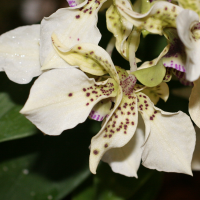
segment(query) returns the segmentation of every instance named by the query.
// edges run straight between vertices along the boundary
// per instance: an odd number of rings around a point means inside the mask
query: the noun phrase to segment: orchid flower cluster
[[[95,175],[100,159],[109,164],[113,171],[128,176],[137,177],[137,171],[141,162],[145,167],[160,171],[184,173],[192,176],[191,164],[196,141],[196,134],[191,119],[200,128],[200,69],[199,65],[200,41],[200,2],[196,0],[160,1],[137,1],[133,4],[127,0],[114,0],[105,5],[107,28],[113,35],[106,50],[98,45],[101,35],[97,25],[97,15],[105,0],[87,0],[83,2],[76,0],[68,0],[69,7],[60,9],[49,17],[44,18],[40,25],[24,26],[8,32],[0,36],[0,71],[5,71],[9,79],[19,84],[29,83],[33,77],[38,77],[31,88],[29,98],[20,113],[24,115],[44,133],[48,135],[59,135],[64,131],[73,128],[88,118],[102,122],[101,130],[91,139],[89,164],[91,172]],[[175,75],[183,85],[189,85],[193,87],[189,102],[189,116],[181,111],[174,113],[166,112],[155,106],[160,98],[167,102],[169,95],[169,89],[167,84],[171,79]],[[137,64],[140,60],[135,55],[140,43],[141,35],[153,34],[164,35],[168,43],[158,57],[151,61],[146,61],[138,68]],[[115,66],[111,58],[112,51],[115,47],[119,53],[130,65],[130,70],[126,70],[119,66]]]

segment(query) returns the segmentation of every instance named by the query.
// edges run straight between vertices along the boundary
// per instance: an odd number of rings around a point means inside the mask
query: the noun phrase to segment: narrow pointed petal
[[[126,47],[125,43],[127,38],[131,32],[133,27],[133,24],[128,21],[121,15],[116,6],[115,1],[113,3],[107,11],[106,13],[106,17],[107,27],[109,31],[113,33],[113,34],[116,39],[116,48],[119,53],[125,58],[127,57]],[[129,1],[124,1],[124,6],[128,8],[128,9],[132,9],[132,8]]]
[[[144,143],[144,136],[145,128],[144,123],[140,115],[138,117],[138,125],[135,134],[128,143],[124,146],[120,148],[115,148],[111,149],[105,153],[102,159],[104,162],[108,163],[114,172],[117,173],[130,177],[136,177],[137,179],[137,171],[140,165],[142,152],[143,152],[143,148],[142,146]]]
[[[98,121],[103,121],[104,118],[110,113],[111,109],[112,103],[110,99],[105,99],[103,100],[102,100],[94,106],[94,107],[89,115],[91,119]]]
[[[192,119],[199,128],[200,126],[200,77],[198,80],[194,82],[194,86],[191,93],[189,100],[189,112]]]
[[[185,9],[187,9],[195,11],[199,16],[200,18],[200,1],[198,0],[178,0],[179,5],[183,7]]]
[[[156,108],[147,96],[141,93],[140,95],[137,94],[139,100],[138,104],[140,113],[149,117],[146,119],[150,125],[150,132],[148,137],[144,145],[144,150],[142,156],[142,164],[146,167],[160,171],[173,172],[177,172],[192,175],[191,169],[191,165],[192,157],[195,145],[195,131],[192,123],[189,117],[184,113],[180,111],[177,113],[168,113]],[[143,101],[148,102],[144,104]]]
[[[34,84],[31,90],[29,98],[23,108],[20,112],[23,114],[43,132],[49,135],[59,135],[64,130],[73,128],[78,124],[84,122],[90,113],[95,104],[104,99],[117,96],[118,87],[116,83],[113,79],[109,79],[103,82],[95,82],[93,78],[89,79],[83,72],[75,68],[71,67],[72,68],[49,70],[51,71],[46,72],[39,77]]]
[[[141,32],[135,29],[134,29],[129,36],[127,43],[126,41],[127,47],[127,57],[130,63],[130,71],[133,72],[137,70],[137,59],[135,55],[135,53],[137,50],[139,46],[140,40],[140,38]]]
[[[193,155],[192,164],[192,170],[195,170],[200,171],[200,129],[197,127],[195,127],[196,133],[196,143],[195,150]]]
[[[91,142],[90,163],[90,169],[93,174],[95,174],[97,166],[102,157],[109,149],[122,147],[128,143],[130,141],[134,134],[136,129],[138,120],[137,103],[136,95],[134,94],[128,96],[124,95],[122,100],[120,104],[113,114],[112,115],[109,120],[106,124],[100,131],[97,135],[92,138]]]
[[[9,79],[17,83],[21,84],[25,84],[31,82],[32,78],[40,75],[41,74],[39,58],[39,52],[40,30],[40,25],[33,25],[31,26],[25,26],[17,28],[6,33],[0,36],[0,71],[5,71]]]
[[[160,98],[164,100],[166,102],[169,96],[169,89],[168,85],[164,82],[161,83],[161,84],[155,87],[149,88],[145,88],[143,91],[142,89],[142,93],[146,94],[151,100],[154,104],[155,105],[156,105]]]
[[[89,43],[82,43],[75,46],[69,51],[64,46],[60,46],[59,42],[58,42],[56,37],[53,34],[52,39],[52,40],[54,44],[58,49],[57,51],[60,56],[61,57],[67,62],[71,65],[76,66],[78,66],[82,71],[95,75],[99,76],[104,74],[109,73],[112,78],[114,78],[119,84],[119,78],[117,72],[113,63],[112,60],[107,52],[102,48],[100,46]]]
[[[112,55],[112,53],[115,47],[115,43],[116,41],[115,37],[112,37],[109,42],[106,48],[106,50],[111,57]]]
[[[41,54],[40,58],[42,67],[43,70],[52,68],[56,66],[56,64],[60,58],[56,53],[52,45],[51,36],[54,32],[60,41],[66,46],[70,49],[75,45],[79,43],[87,42],[97,44],[100,42],[101,35],[96,25],[97,23],[97,13],[99,9],[106,0],[100,0],[98,1],[94,0],[88,1],[86,0],[81,4],[76,7],[66,8],[60,9],[49,17],[48,18],[44,18],[41,24],[41,46],[40,48]]]
[[[186,72],[186,79],[192,82],[196,80],[197,80],[200,75],[200,66],[199,68],[200,62],[199,58],[200,46],[200,40],[199,36],[195,36],[193,33],[196,31],[191,32],[192,27],[191,26],[199,22],[199,16],[194,11],[188,10],[183,10],[178,16],[176,20],[177,24],[177,28],[178,34],[181,40],[185,46],[186,58],[186,64],[185,68]],[[197,35],[199,34],[199,30],[196,30],[197,33],[198,31]]]
[[[143,14],[140,14],[126,8],[123,4],[121,0],[117,0],[117,2],[116,3],[120,11],[120,12],[123,16],[125,18],[132,23],[141,30],[146,30],[150,32],[150,33],[154,33],[162,35],[163,33],[163,29],[167,27],[176,27],[176,22],[175,20],[177,16],[183,9],[183,8],[167,2],[156,2],[147,13]]]

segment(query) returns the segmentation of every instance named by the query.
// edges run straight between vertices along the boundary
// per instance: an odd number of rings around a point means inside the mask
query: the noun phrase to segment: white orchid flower
[[[96,44],[100,41],[101,35],[96,25],[97,23],[97,12],[105,0],[98,1],[94,0],[87,0],[75,7],[72,7],[60,9],[49,17],[44,18],[41,23],[41,25],[26,26],[15,29],[0,36],[0,71],[5,71],[9,79],[17,83],[24,84],[30,82],[32,78],[40,75],[42,71],[54,68],[65,68],[70,66],[60,58],[55,51],[52,44],[51,37],[52,33],[56,33],[61,42],[70,48],[75,45],[81,42],[88,42]],[[80,2],[75,1],[77,5]]]
[[[71,67],[63,69],[57,69],[46,72],[39,77],[34,84],[31,90],[29,98],[21,112],[43,132],[50,135],[59,135],[63,131],[74,127],[78,124],[84,122],[91,113],[95,111],[99,118],[105,118],[100,132],[91,140],[90,169],[92,173],[96,173],[96,169],[99,162],[105,153],[110,155],[110,159],[106,158],[115,172],[130,176],[137,176],[137,171],[141,158],[145,166],[153,169],[191,174],[191,160],[195,142],[195,133],[191,122],[188,116],[182,112],[174,113],[166,113],[155,107],[147,95],[141,92],[144,87],[135,84],[136,80],[134,76],[128,73],[123,69],[115,67],[108,53],[103,49],[96,45],[88,43],[80,43],[69,49],[53,34],[52,38],[57,54],[70,65],[74,66],[78,66],[81,70]],[[133,169],[128,171],[126,167],[122,170],[118,166],[112,167],[113,157],[113,152],[117,147],[122,149],[132,141],[138,124],[138,110],[141,114],[146,125],[145,135],[139,135],[137,145],[131,153],[131,158],[126,160],[127,155],[123,158],[125,165]],[[97,82],[92,78],[88,78],[84,72],[97,76],[101,76],[108,73],[111,77],[102,82]],[[166,100],[168,92],[163,93],[158,95]],[[111,109],[110,101],[114,98],[114,107]],[[178,127],[181,122],[185,126]],[[131,165],[126,163],[131,159]],[[116,159],[118,154],[114,154]]]
[[[173,4],[166,2],[159,1],[154,4],[148,12],[144,14],[140,14],[132,11],[124,6],[122,2],[118,0],[117,4],[120,9],[120,13],[135,26],[142,30],[144,29],[152,33],[163,34],[165,30],[168,34],[170,29],[177,28],[178,35],[173,38],[177,40],[172,40],[170,44],[171,50],[168,55],[168,63],[164,62],[166,67],[172,67],[182,72],[185,72],[186,79],[191,82],[197,80],[200,75],[199,61],[198,54],[200,45],[199,44],[200,39],[199,22],[199,18],[198,14],[191,10],[185,10],[182,8]],[[181,54],[178,59],[179,63],[175,63],[178,58],[169,56],[169,54],[175,53]],[[181,45],[182,49],[177,46]]]

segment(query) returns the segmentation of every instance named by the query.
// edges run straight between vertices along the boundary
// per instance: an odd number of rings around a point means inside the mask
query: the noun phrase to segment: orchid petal
[[[176,27],[176,23],[175,19],[179,13],[183,10],[182,8],[173,4],[166,2],[156,2],[147,13],[143,14],[140,14],[126,8],[123,4],[121,0],[117,0],[116,3],[120,11],[120,12],[123,16],[125,18],[132,23],[141,30],[145,29],[146,30],[152,33],[154,33],[162,35],[163,33],[163,29],[167,27]]]
[[[33,77],[39,76],[42,73],[40,69],[39,54],[40,29],[40,25],[34,25],[30,26],[25,26],[17,28],[4,34],[0,36],[0,71],[5,71],[9,79],[17,83],[25,84],[31,81]]]
[[[109,114],[111,109],[112,103],[110,99],[104,99],[102,100],[96,104],[89,115],[91,119],[98,121],[101,121]]]
[[[31,90],[29,98],[21,111],[22,115],[23,114],[43,132],[49,135],[59,135],[64,130],[73,128],[78,124],[84,122],[90,113],[95,104],[104,99],[117,96],[118,87],[116,83],[113,79],[109,79],[103,82],[96,82],[92,79],[88,78],[83,72],[73,67],[70,67],[65,69],[59,69],[51,70],[42,74],[36,81],[33,86]]]
[[[67,0],[68,3],[70,7],[74,7],[79,5],[80,4],[84,2],[85,1],[79,0]]]
[[[192,170],[196,170],[200,171],[200,129],[197,127],[195,127],[196,133],[196,145],[195,150],[193,155],[192,164]]]
[[[124,95],[120,104],[113,114],[112,115],[109,120],[106,124],[97,135],[93,137],[91,143],[90,164],[90,169],[93,174],[97,173],[96,172],[96,169],[99,162],[102,157],[109,149],[122,147],[130,141],[133,136],[137,126],[138,117],[137,106],[137,101],[136,96],[137,95],[134,94],[130,95]]]
[[[49,17],[48,18],[44,18],[41,24],[41,42],[40,53],[41,51],[40,58],[43,71],[44,70],[54,68],[60,58],[56,53],[52,45],[51,36],[54,32],[62,43],[70,49],[75,45],[79,43],[87,42],[97,44],[99,43],[101,36],[100,32],[96,26],[97,22],[97,13],[102,4],[106,1],[104,0],[99,1],[93,0],[89,1],[85,0],[83,3],[76,7],[66,8],[60,9]],[[56,66],[59,68],[59,65]],[[65,62],[61,59],[61,61]]]
[[[177,29],[172,28],[168,28],[164,30],[164,31],[167,36],[168,42],[170,46],[170,47],[167,53],[163,58],[163,63],[165,67],[172,68],[182,72],[185,72],[186,56],[184,46],[179,37],[178,38],[178,34],[176,30]]]
[[[177,172],[192,175],[191,166],[191,162],[194,149],[195,145],[195,131],[192,123],[189,117],[184,113],[180,111],[177,113],[168,113],[156,108],[147,96],[141,93],[137,94],[139,100],[138,104],[140,113],[149,117],[146,119],[150,125],[150,132],[146,141],[144,145],[144,150],[142,156],[142,164],[146,167],[160,171],[173,172]],[[144,105],[143,101],[148,102]]]
[[[144,142],[144,134],[145,128],[144,123],[140,115],[138,117],[138,125],[135,134],[128,143],[124,146],[120,148],[116,148],[108,150],[104,155],[102,159],[103,161],[108,163],[111,167],[113,172],[117,173],[130,177],[136,177],[137,179],[137,171],[140,165],[142,152],[143,152],[143,148],[142,146]]]
[[[138,92],[146,88],[146,86],[138,84],[135,84],[134,89],[133,88],[134,92]]]
[[[57,41],[55,35],[52,35],[52,42],[53,40],[55,46],[61,50],[57,50],[58,54],[67,62],[71,65],[75,65],[79,66],[82,71],[95,75],[103,75],[107,73],[119,83],[119,78],[114,65],[108,53],[102,48],[100,46],[89,43],[82,43],[74,46],[70,51],[66,50],[64,46],[60,46],[60,45]]]
[[[195,37],[192,33],[191,30],[192,27],[191,27],[196,21],[196,23],[199,22],[199,16],[194,11],[188,10],[183,10],[178,16],[176,21],[177,23],[177,28],[178,34],[181,40],[185,46],[186,58],[186,64],[185,68],[186,72],[186,79],[192,82],[196,80],[197,80],[200,75],[200,70],[199,66],[200,64],[199,59],[200,43],[200,39]]]
[[[134,29],[129,36],[127,43],[126,41],[127,45],[128,53],[127,52],[127,57],[130,63],[130,71],[132,72],[137,70],[137,64],[135,64],[139,61],[140,63],[140,60],[136,58],[135,53],[137,50],[139,46],[140,40],[140,36],[141,32],[136,30],[137,29]]]
[[[111,57],[112,55],[112,53],[115,47],[115,43],[116,41],[115,37],[112,37],[109,42],[106,48],[106,50]]]
[[[122,17],[116,6],[115,1],[113,2],[114,4],[107,10],[106,15],[107,27],[110,32],[112,32],[116,39],[116,48],[119,53],[125,58],[127,57],[126,48],[125,42],[127,38],[131,32],[133,27],[132,23],[128,22],[123,16]],[[132,9],[132,8],[129,1],[124,1],[124,6],[130,9]]]
[[[186,73],[179,71],[178,71],[174,69],[172,71],[175,76],[179,79],[180,83],[181,83],[186,86],[193,86],[193,82],[188,81],[186,78]]]
[[[192,119],[199,128],[200,126],[200,77],[198,80],[194,81],[194,86],[191,93],[189,100],[189,112]]]
[[[159,85],[162,81],[166,73],[166,69],[162,63],[162,58],[167,52],[169,48],[169,44],[168,46],[166,46],[157,58],[149,62],[150,61],[148,61],[144,63],[139,67],[137,71],[131,72],[131,74],[134,74],[139,81],[146,86],[151,87],[153,87]]]
[[[172,69],[170,68],[166,68],[166,73],[163,79],[163,82],[169,82],[171,80],[172,76]]]
[[[155,66],[153,66],[145,68],[138,68],[138,70],[134,72],[132,72],[140,82],[146,86],[151,87],[157,86],[157,85],[161,83],[164,77],[166,72],[166,68],[161,64],[163,63],[159,61]]]
[[[179,5],[185,9],[189,9],[195,11],[200,17],[200,1],[198,0],[178,0]]]
[[[164,82],[161,83],[161,84],[155,87],[150,88],[146,88],[141,92],[147,95],[151,100],[154,104],[154,105],[158,103],[156,102],[158,102],[160,98],[164,100],[166,102],[169,96],[169,89],[168,85]]]

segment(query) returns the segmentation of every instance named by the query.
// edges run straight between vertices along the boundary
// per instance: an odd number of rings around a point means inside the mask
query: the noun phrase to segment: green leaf
[[[22,115],[19,112],[21,109],[28,96],[30,85],[19,85],[12,82],[6,78],[4,73],[1,73],[0,76],[0,130],[0,142],[6,141],[29,136],[35,134],[36,134],[37,130],[35,126],[30,122]]]
[[[36,135],[34,136],[18,140],[1,143],[0,145],[2,153],[0,168],[0,199],[5,199],[14,200],[18,199],[37,200],[45,199],[60,200],[70,193],[84,181],[90,174],[88,163],[89,153],[89,146],[91,137],[94,133],[90,129],[91,121],[80,125],[74,129],[66,131],[60,136],[55,137],[51,136]]]

